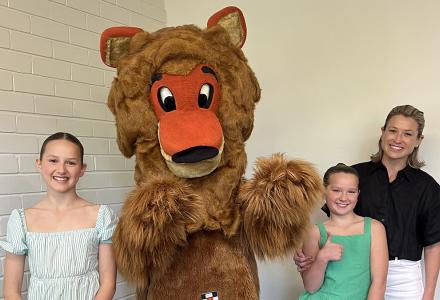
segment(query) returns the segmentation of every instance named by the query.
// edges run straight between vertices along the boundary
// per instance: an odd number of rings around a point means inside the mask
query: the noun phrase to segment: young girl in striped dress
[[[76,189],[77,182],[84,173],[87,166],[83,163],[84,150],[79,140],[71,134],[58,132],[52,135],[45,140],[42,146],[39,159],[37,159],[36,164],[47,187],[47,192],[44,198],[30,209],[19,209],[12,211],[8,224],[6,241],[0,241],[0,245],[6,252],[4,280],[4,296],[6,300],[21,299],[21,292],[25,263],[25,256],[28,256],[30,275],[27,300],[43,300],[58,299],[69,300],[112,299],[115,291],[116,269],[111,246],[111,240],[116,222],[116,216],[108,206],[93,204],[78,196]]]

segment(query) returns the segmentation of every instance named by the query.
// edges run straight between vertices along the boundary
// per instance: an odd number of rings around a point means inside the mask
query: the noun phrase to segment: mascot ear
[[[231,6],[223,9],[219,11],[210,17],[207,24],[208,28],[218,25],[222,26],[228,33],[233,44],[240,48],[244,45],[246,38],[247,31],[246,26],[245,20],[243,14],[240,9],[236,7]]]
[[[132,36],[139,32],[143,32],[143,30],[139,28],[135,27],[112,27],[107,29],[102,33],[100,41],[100,52],[102,61],[108,66],[112,67],[116,67],[118,62],[121,57],[128,53]]]

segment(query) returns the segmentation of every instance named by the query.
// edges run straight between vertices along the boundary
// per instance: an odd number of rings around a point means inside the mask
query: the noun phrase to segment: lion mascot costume
[[[115,255],[118,269],[125,278],[136,285],[138,299],[225,299],[259,299],[259,283],[255,256],[263,259],[282,256],[299,247],[309,224],[310,213],[322,194],[321,180],[315,169],[307,161],[289,160],[280,154],[258,159],[251,179],[244,179],[246,164],[245,142],[249,137],[253,128],[255,104],[260,100],[260,86],[241,49],[246,37],[246,27],[243,15],[237,7],[227,7],[210,17],[206,30],[190,25],[162,29],[152,33],[131,27],[113,27],[104,31],[101,37],[101,56],[106,65],[117,68],[117,75],[112,84],[108,99],[108,105],[116,120],[117,142],[121,152],[127,157],[136,156],[135,176],[136,188],[127,196],[113,240]]]

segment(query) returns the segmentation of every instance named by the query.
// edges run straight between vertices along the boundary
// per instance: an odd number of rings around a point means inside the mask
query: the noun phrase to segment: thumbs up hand
[[[343,246],[339,244],[335,243],[332,242],[332,235],[328,232],[328,237],[326,242],[319,252],[317,258],[326,262],[331,261],[337,261],[341,259],[343,254]]]

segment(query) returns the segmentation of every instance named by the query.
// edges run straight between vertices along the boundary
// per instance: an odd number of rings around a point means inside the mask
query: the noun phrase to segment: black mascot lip
[[[192,147],[188,149],[186,149],[177,153],[172,156],[172,160],[177,163],[194,163],[205,160],[210,159],[218,155],[220,151],[216,148],[212,147],[200,146],[195,146],[197,147]]]

